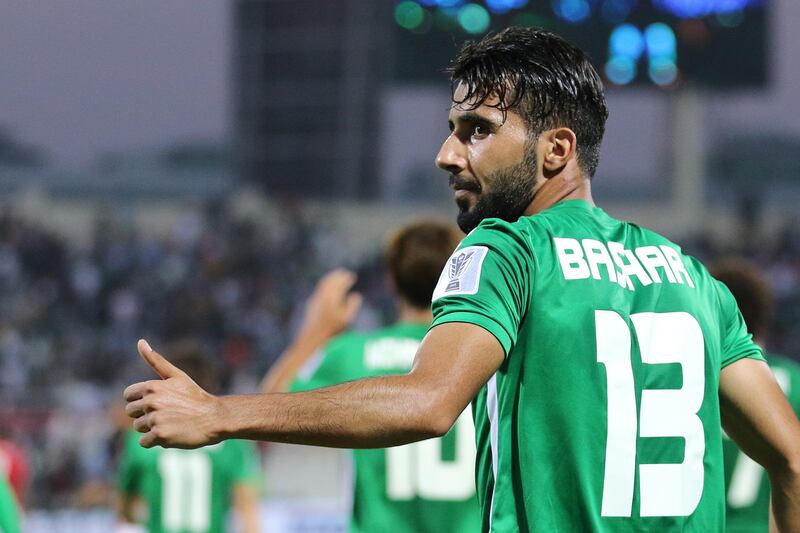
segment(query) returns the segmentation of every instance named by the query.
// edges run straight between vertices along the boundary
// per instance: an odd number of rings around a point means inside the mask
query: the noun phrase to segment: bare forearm
[[[185,373],[155,351],[142,339],[138,345],[139,353],[161,379],[135,383],[125,389],[126,413],[134,419],[133,428],[142,434],[139,444],[146,448],[158,446],[195,449],[230,437],[335,447],[362,448],[392,446],[442,435],[447,432],[461,413],[504,360],[503,348],[492,334],[477,326],[461,323],[438,325],[422,341],[410,373],[362,380],[304,393],[281,393],[244,396],[217,397],[203,390]]]
[[[770,532],[775,533],[795,532],[800,531],[800,474],[783,472],[775,475],[770,475],[772,489],[771,522]]]
[[[224,438],[239,438],[344,448],[387,447],[438,436],[447,431],[464,406],[454,409],[437,408],[437,397],[428,393],[408,375],[398,375],[356,381],[313,391],[292,394],[286,393],[223,397],[220,436]]]

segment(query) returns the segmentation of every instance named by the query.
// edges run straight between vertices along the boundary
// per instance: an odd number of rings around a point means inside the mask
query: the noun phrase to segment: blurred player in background
[[[732,440],[725,438],[724,443],[726,491],[727,506],[726,529],[727,533],[767,533],[769,526],[770,483],[763,468],[740,450]],[[769,332],[774,310],[774,301],[772,293],[766,281],[757,269],[744,261],[730,260],[713,265],[710,270],[713,276],[729,288],[736,300],[746,323],[756,343],[766,349],[769,344]],[[768,352],[767,361],[778,382],[796,413],[800,413],[800,365],[789,358]]]
[[[126,523],[138,523],[139,504],[143,503],[147,513],[146,527],[150,533],[220,533],[225,532],[230,509],[235,509],[243,533],[257,533],[259,529],[257,505],[258,463],[256,451],[252,443],[238,440],[228,441],[196,450],[145,449],[139,445],[137,433],[131,431],[126,435],[120,462],[118,481],[120,518]],[[196,381],[214,390],[219,389],[215,369],[201,349],[193,341],[181,341],[172,347],[173,361],[185,368]]]
[[[408,374],[368,378],[309,392],[218,397],[208,394],[141,340],[139,351],[162,379],[133,384],[123,393],[143,445],[196,447],[228,438],[246,438],[352,448],[386,447],[444,435],[472,401],[477,439],[477,484],[485,532],[545,531],[625,533],[635,531],[702,533],[724,530],[724,472],[720,418],[728,434],[767,469],[772,483],[774,516],[781,532],[800,532],[800,424],[745,326],[732,294],[696,260],[682,254],[678,246],[654,232],[613,218],[595,205],[591,188],[608,114],[601,79],[584,53],[558,36],[536,28],[511,28],[464,46],[453,64],[449,131],[437,157],[437,165],[448,173],[459,209],[458,224],[468,235],[448,262],[433,294],[433,321]]]
[[[16,499],[12,492],[7,480],[4,476],[0,475],[0,533],[20,533],[20,526],[19,511]]]
[[[432,321],[430,301],[440,273],[462,236],[453,225],[432,221],[419,221],[399,229],[387,244],[385,260],[397,304],[397,322],[391,326],[366,333],[340,333],[348,327],[357,314],[361,301],[360,295],[350,292],[357,278],[349,271],[337,270],[324,277],[309,300],[303,324],[293,344],[276,363],[264,381],[264,392],[302,391],[333,385],[360,378],[405,373],[410,369],[416,352]],[[475,437],[471,413],[465,410],[447,435],[441,438],[385,449],[354,450],[355,472],[350,531],[362,533],[385,531],[396,533],[470,532],[480,530],[480,519],[474,483]]]

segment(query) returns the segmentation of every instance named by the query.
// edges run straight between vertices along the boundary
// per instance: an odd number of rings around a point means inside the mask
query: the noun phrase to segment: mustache
[[[466,190],[478,193],[480,193],[482,189],[480,185],[477,181],[465,178],[452,174],[449,177],[449,184],[450,188],[457,190]]]

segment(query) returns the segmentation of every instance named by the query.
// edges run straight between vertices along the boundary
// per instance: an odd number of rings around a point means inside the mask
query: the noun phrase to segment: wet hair
[[[608,112],[601,79],[585,54],[579,49],[557,35],[537,28],[510,27],[498,33],[488,35],[481,40],[466,42],[447,71],[450,75],[453,95],[460,84],[466,88],[463,98],[453,103],[476,109],[490,96],[498,96],[497,106],[504,114],[511,110],[520,113],[533,137],[547,130],[562,127],[570,128],[577,136],[577,159],[582,170],[590,177],[594,176],[599,162],[599,154]]]
[[[446,263],[463,236],[453,225],[442,221],[430,219],[418,221],[405,225],[392,234],[388,241],[385,251],[385,259],[391,279],[399,296],[418,309],[424,309],[430,307],[433,292]]]
[[[195,382],[208,392],[213,393],[220,392],[219,370],[199,341],[191,338],[186,338],[169,343],[162,353],[170,362],[188,374]]]
[[[712,275],[727,286],[733,295],[742,314],[749,331],[756,337],[765,336],[770,326],[774,310],[774,296],[764,277],[756,267],[742,260],[729,259],[711,266],[709,270]]]

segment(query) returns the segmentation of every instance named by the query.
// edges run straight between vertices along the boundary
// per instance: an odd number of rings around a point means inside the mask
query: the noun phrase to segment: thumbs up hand
[[[144,435],[140,439],[140,444],[147,449],[155,445],[179,448],[195,448],[222,441],[218,427],[220,421],[224,419],[222,403],[217,397],[206,392],[185,373],[173,365],[157,352],[152,349],[146,341],[139,340],[137,347],[141,356],[161,378],[131,385],[125,389],[126,413],[134,419],[133,428]]]

